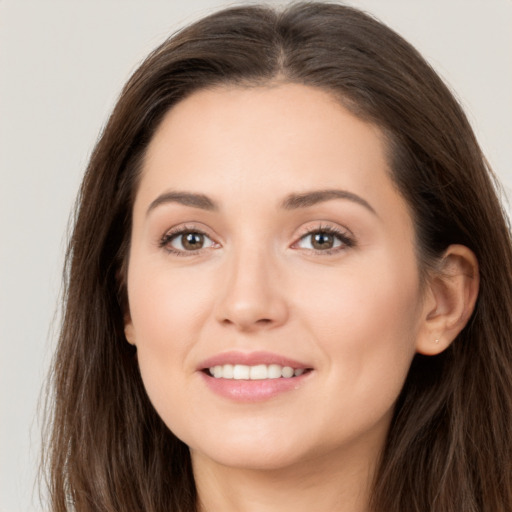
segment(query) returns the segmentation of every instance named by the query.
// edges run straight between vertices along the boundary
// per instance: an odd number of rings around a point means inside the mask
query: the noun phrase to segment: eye
[[[216,246],[216,243],[204,233],[200,231],[187,229],[182,229],[178,231],[172,231],[165,234],[160,243],[160,246],[165,248],[170,252],[177,254],[183,255],[186,253],[192,253],[199,250]]]
[[[352,247],[354,244],[353,240],[345,233],[333,228],[320,228],[303,235],[295,245],[298,248],[323,252],[330,253],[348,247]]]

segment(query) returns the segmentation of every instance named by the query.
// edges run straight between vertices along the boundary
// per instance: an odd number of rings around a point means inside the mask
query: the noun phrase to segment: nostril
[[[255,321],[254,320],[253,326],[256,325],[261,326],[265,326],[269,325],[273,323],[273,320],[268,318],[262,318]],[[231,325],[240,324],[242,327],[242,322],[236,322],[229,318],[225,318],[220,322],[226,326]],[[247,327],[250,327],[251,322],[245,322],[248,324]]]

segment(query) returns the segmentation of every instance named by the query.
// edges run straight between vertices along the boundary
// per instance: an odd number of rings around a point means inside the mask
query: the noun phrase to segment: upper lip
[[[268,365],[275,364],[282,366],[288,366],[297,369],[306,369],[312,366],[285,356],[273,353],[260,351],[252,352],[229,351],[215,355],[201,362],[198,369],[202,370],[219,365],[232,364],[240,364],[250,366],[254,366],[262,364]]]

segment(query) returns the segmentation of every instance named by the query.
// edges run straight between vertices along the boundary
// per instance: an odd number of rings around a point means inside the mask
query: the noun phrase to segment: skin
[[[370,481],[389,426],[393,408],[415,352],[438,353],[447,346],[468,318],[476,295],[475,261],[466,249],[454,245],[445,257],[451,279],[433,279],[425,286],[420,285],[412,219],[408,207],[391,180],[383,138],[378,128],[354,117],[326,92],[301,85],[278,84],[252,88],[220,88],[197,92],[174,107],[165,117],[148,148],[133,211],[133,226],[127,279],[129,303],[125,332],[129,342],[136,345],[141,374],[150,399],[167,426],[190,447],[196,482],[203,510],[271,511],[275,510],[366,511]],[[263,401],[245,404],[212,393],[198,368],[204,359],[233,350],[242,352],[267,351],[307,363],[313,370],[293,389]],[[333,198],[298,208],[282,208],[283,201],[291,195],[330,189],[342,190],[361,198]],[[328,228],[339,230],[349,243],[336,242],[334,250],[313,247],[310,233]],[[207,195],[218,207],[212,210],[161,198],[172,191]],[[187,252],[179,236],[164,238],[173,228],[205,233],[203,248]]]

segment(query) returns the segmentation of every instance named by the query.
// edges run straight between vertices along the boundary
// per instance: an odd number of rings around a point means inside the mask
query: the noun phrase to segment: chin
[[[220,434],[204,435],[197,443],[184,441],[190,446],[192,459],[208,459],[217,464],[228,467],[249,470],[265,470],[269,471],[282,469],[292,466],[307,457],[307,452],[304,442],[299,439],[295,441],[288,436],[284,437],[252,431],[243,436],[230,436],[225,433]]]
[[[295,450],[292,454],[281,449],[273,449],[267,445],[264,449],[259,445],[255,445],[251,447],[231,448],[233,449],[223,450],[214,449],[206,451],[201,451],[191,450],[192,460],[196,459],[207,459],[216,464],[235,469],[257,471],[276,471],[289,468],[301,462],[302,458]]]

